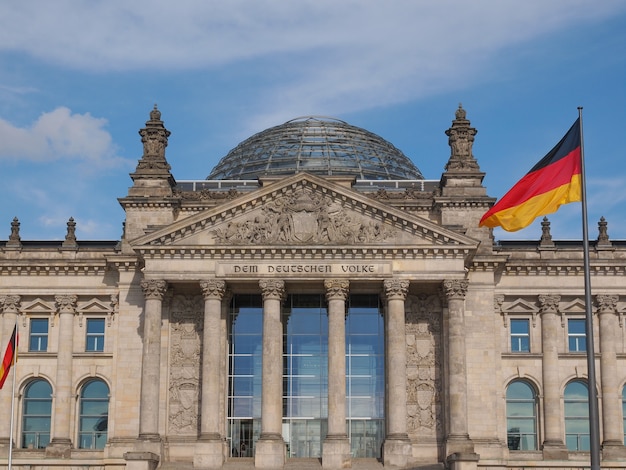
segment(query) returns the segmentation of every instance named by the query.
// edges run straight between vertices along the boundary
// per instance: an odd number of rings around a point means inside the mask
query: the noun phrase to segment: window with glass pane
[[[327,432],[328,403],[328,319],[325,296],[321,294],[293,294],[288,296],[283,313],[284,336],[283,345],[283,422],[284,436],[287,441],[289,457],[312,458],[321,458],[322,444]]]
[[[529,319],[513,319],[510,321],[511,343],[511,352],[530,352],[530,348]]]
[[[78,446],[82,449],[103,449],[107,441],[108,427],[109,388],[103,380],[96,379],[88,381],[82,389],[80,397],[79,418],[79,431]]]
[[[351,453],[354,458],[379,458],[384,438],[384,402],[385,398],[384,363],[384,325],[379,296],[375,294],[350,295],[348,315],[346,321],[346,383],[348,431],[351,445]]]
[[[86,344],[86,351],[93,352],[102,352],[104,349],[104,343],[105,321],[104,319],[87,319]]]
[[[590,447],[589,426],[588,391],[587,385],[579,380],[568,384],[565,389],[564,401],[566,445],[569,451],[589,451]]]
[[[523,381],[514,381],[508,386],[506,394],[507,430],[507,441],[509,450],[537,450],[537,403],[536,394],[533,388],[527,383]]]
[[[568,319],[568,336],[569,352],[586,352],[586,325],[584,319]]]
[[[22,423],[22,448],[31,449],[43,449],[50,443],[50,433],[52,402],[52,389],[49,383],[44,380],[35,380],[26,386],[24,393]]]
[[[29,348],[29,351],[38,351],[43,352],[47,351],[48,341],[48,319],[32,318],[30,321]]]
[[[230,457],[253,457],[256,443],[260,435],[262,382],[262,345],[263,303],[260,295],[249,295],[239,294],[233,296],[229,313],[229,360],[228,415],[230,450]]]

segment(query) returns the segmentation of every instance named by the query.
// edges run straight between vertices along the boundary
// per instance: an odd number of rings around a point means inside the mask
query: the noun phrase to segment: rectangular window
[[[530,342],[529,319],[515,319],[510,321],[511,352],[530,352]]]
[[[584,319],[568,319],[568,343],[570,352],[586,352],[586,325]]]
[[[34,318],[30,320],[29,350],[35,352],[35,351],[42,352],[47,351],[48,341],[48,319]]]
[[[86,351],[97,352],[102,352],[104,349],[104,339],[105,319],[87,319],[86,346]]]

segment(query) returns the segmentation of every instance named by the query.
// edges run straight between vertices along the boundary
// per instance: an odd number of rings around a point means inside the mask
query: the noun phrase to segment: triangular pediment
[[[476,240],[442,227],[430,221],[389,206],[334,182],[307,173],[300,173],[268,185],[217,207],[207,210],[171,224],[132,242],[135,249],[190,247],[229,247],[234,249],[252,247],[352,247],[436,247],[450,249],[473,250],[478,245]]]

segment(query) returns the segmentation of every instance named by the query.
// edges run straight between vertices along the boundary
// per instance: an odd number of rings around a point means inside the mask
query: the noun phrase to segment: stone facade
[[[373,295],[380,300],[384,364],[378,366],[384,385],[384,428],[367,465],[404,468],[435,464],[455,469],[519,468],[582,469],[590,464],[585,428],[580,419],[582,397],[568,388],[586,386],[586,342],[579,329],[585,313],[582,243],[552,241],[547,218],[537,240],[495,243],[491,231],[477,227],[480,217],[496,200],[488,196],[472,146],[476,133],[461,106],[447,132],[451,153],[440,180],[370,185],[344,177],[298,173],[236,185],[205,181],[189,186],[177,184],[165,156],[169,134],[156,107],[140,133],[144,148],[127,195],[118,200],[126,212],[123,239],[105,243],[76,240],[76,222],[70,218],[64,242],[28,242],[20,239],[18,218],[11,222],[9,239],[0,244],[0,334],[3,349],[16,323],[21,334],[16,379],[13,438],[7,413],[0,422],[0,469],[5,462],[13,439],[13,469],[88,469],[219,468],[238,464],[275,470],[295,460],[285,421],[285,339],[289,321],[285,299],[304,293],[323,297],[327,344],[322,346],[327,392],[320,394],[324,414],[318,454],[321,468],[359,468],[353,431],[345,432],[352,396],[347,380],[353,375],[346,367],[347,320],[352,313],[351,295]],[[626,307],[626,242],[610,240],[604,218],[590,253],[603,468],[626,468],[623,407],[626,400],[626,358],[624,326]],[[233,440],[233,325],[239,313],[231,300],[256,295],[263,319],[257,371],[260,418],[253,438],[254,452]],[[11,378],[0,392],[0,409],[11,410]]]

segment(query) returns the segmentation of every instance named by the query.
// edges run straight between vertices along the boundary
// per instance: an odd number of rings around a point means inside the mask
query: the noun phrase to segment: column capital
[[[144,294],[145,299],[152,299],[163,300],[165,294],[167,290],[167,282],[163,280],[153,279],[143,279],[140,284]]]
[[[201,281],[200,286],[205,300],[211,299],[215,299],[222,300],[226,292],[226,284],[224,280],[210,279],[212,280]]]
[[[469,283],[467,280],[461,279],[451,279],[443,281],[443,289],[447,300],[464,300],[466,295]]]
[[[349,281],[342,279],[328,279],[324,281],[324,285],[326,290],[326,297],[327,301],[334,299],[345,301],[347,298],[349,291]]]
[[[617,313],[617,307],[619,296],[617,295],[599,294],[595,296],[598,313]]]
[[[389,279],[385,280],[383,285],[385,298],[388,300],[393,299],[405,300],[407,296],[410,282],[408,280],[400,279]]]
[[[55,300],[57,308],[58,313],[69,313],[73,314],[76,313],[77,295],[73,295],[56,295]]]
[[[285,293],[285,284],[283,280],[267,279],[269,280],[260,280],[259,284],[262,294],[263,300],[274,299],[283,300]]]
[[[540,294],[538,298],[540,305],[540,309],[541,313],[558,313],[558,307],[561,297],[558,295],[548,295]]]
[[[3,313],[12,313],[16,314],[19,313],[21,298],[21,296],[17,295],[8,295],[4,296],[0,296],[0,311]]]

